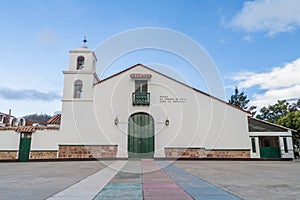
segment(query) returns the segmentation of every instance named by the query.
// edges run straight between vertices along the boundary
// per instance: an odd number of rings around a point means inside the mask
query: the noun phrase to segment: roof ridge
[[[225,103],[225,104],[243,112],[244,112],[250,115],[251,114],[249,111],[243,110],[243,109],[233,105],[223,100],[209,94],[191,86],[181,82],[175,79],[160,72],[146,66],[140,63],[139,63],[130,67],[119,72],[104,79],[99,81],[100,82],[93,84],[95,85],[99,84],[110,79],[119,75],[125,72],[135,68],[138,66],[141,66],[160,75],[165,77],[176,82],[189,88],[192,89],[197,92],[207,96],[221,102],[221,103]]]

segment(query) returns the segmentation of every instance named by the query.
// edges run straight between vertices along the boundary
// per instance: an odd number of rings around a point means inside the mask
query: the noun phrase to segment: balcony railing
[[[142,91],[137,91],[133,93],[132,94],[132,104],[135,105],[144,105],[149,106],[150,104],[150,93],[149,93]]]

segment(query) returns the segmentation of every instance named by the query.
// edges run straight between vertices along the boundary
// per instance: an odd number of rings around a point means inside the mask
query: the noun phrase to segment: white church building
[[[71,51],[69,67],[64,73],[64,88],[63,92],[61,121],[56,126],[38,127],[0,128],[0,159],[17,159],[24,161],[31,159],[59,159],[92,158],[218,158],[293,158],[292,130],[276,125],[252,118],[249,113],[208,94],[200,91],[141,64],[137,64],[110,77],[100,80],[96,72],[97,58],[93,51],[84,46]]]

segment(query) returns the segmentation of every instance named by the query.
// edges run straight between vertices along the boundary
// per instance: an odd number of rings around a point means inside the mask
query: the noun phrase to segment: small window
[[[287,142],[287,138],[283,138],[284,149],[285,153],[288,153],[288,147]]]
[[[146,80],[135,80],[135,92],[147,92],[148,90],[148,81]]]
[[[256,153],[256,147],[255,138],[253,137],[251,138],[252,148],[252,153]]]
[[[24,118],[21,118],[19,121],[18,126],[25,126],[26,122]]]
[[[74,92],[73,97],[76,98],[81,98],[83,86],[83,84],[81,80],[76,80],[74,83]]]
[[[78,56],[77,59],[77,70],[82,70],[84,67],[84,62],[85,58],[82,56]]]

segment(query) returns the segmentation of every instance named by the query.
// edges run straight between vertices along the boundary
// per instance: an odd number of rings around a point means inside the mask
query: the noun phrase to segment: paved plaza
[[[143,159],[145,160],[103,161],[85,161],[51,162],[7,163],[0,163],[0,199],[7,200],[7,199],[38,200],[43,199],[56,200],[83,199],[81,200],[94,199],[96,200],[103,199],[194,199],[297,199],[300,195],[300,162],[290,161],[178,161],[174,162],[166,161],[155,161],[151,159]]]

